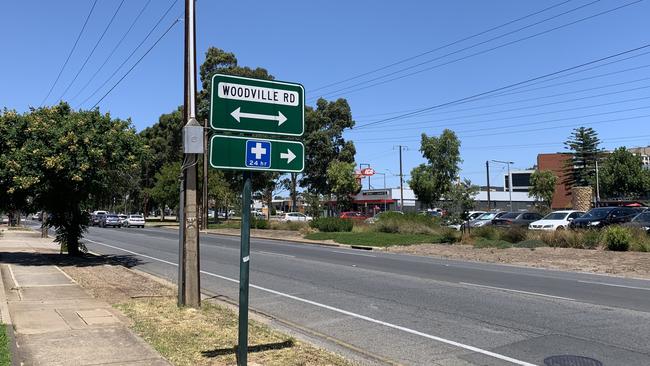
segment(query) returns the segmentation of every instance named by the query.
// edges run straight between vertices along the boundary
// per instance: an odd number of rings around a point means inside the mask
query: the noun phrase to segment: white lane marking
[[[632,289],[636,289],[641,290],[650,291],[650,288],[641,287],[625,285],[614,284],[601,282],[591,281],[587,281],[579,280],[577,281],[581,283],[594,284],[606,286],[618,287]]]
[[[270,255],[284,257],[292,258],[296,258],[295,256],[291,255],[275,253],[263,251],[253,251],[253,253],[260,254]]]
[[[369,257],[377,257],[374,255],[358,253],[354,253],[345,251],[334,250],[332,250],[329,252],[338,253],[353,255]]]
[[[422,337],[481,354],[522,366],[537,366],[533,364],[513,358],[476,347],[425,333],[415,330],[376,319],[366,316],[338,308],[274,290],[251,284],[250,287],[273,294],[318,307],[359,319]],[[171,262],[146,255],[103,243],[98,242],[87,239],[83,239],[90,242],[123,251],[124,252],[176,266],[176,263]],[[238,280],[201,270],[200,273],[227,281],[239,284]]]
[[[519,290],[505,288],[483,285],[463,282],[459,282],[459,284],[467,285],[472,286],[490,289],[505,291],[530,295],[546,297],[551,298],[571,301],[575,301],[575,299],[570,298],[551,295],[541,293],[531,292]]]
[[[12,265],[8,265],[8,267],[11,277],[13,281],[16,286],[16,288],[20,288],[20,286],[18,282],[12,269]]]

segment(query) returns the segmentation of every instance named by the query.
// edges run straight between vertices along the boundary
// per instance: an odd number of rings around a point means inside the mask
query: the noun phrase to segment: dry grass
[[[133,329],[165,357],[176,365],[236,365],[236,351],[238,326],[236,313],[227,308],[207,303],[203,304],[200,310],[188,308],[178,308],[172,299],[141,299],[127,302],[116,306],[134,322]],[[264,365],[349,365],[350,363],[338,356],[303,343],[288,336],[272,330],[267,326],[251,320],[249,327],[249,362]]]

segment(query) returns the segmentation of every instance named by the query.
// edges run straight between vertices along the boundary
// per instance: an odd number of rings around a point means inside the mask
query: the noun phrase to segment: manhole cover
[[[544,359],[544,365],[549,366],[603,366],[603,363],[595,359],[581,356],[567,355],[560,355],[556,356],[551,356]]]

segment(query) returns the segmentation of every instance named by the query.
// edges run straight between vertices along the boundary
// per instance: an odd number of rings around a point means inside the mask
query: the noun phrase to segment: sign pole
[[[243,176],[242,210],[241,231],[240,266],[239,297],[239,310],[238,353],[237,362],[238,366],[247,366],[248,333],[248,312],[249,290],[249,275],[250,253],[250,216],[251,194],[251,171],[244,171]]]

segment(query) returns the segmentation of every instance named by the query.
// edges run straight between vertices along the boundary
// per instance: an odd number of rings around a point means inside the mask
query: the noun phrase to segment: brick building
[[[566,161],[571,158],[571,155],[566,153],[551,153],[547,154],[538,154],[537,159],[537,166],[539,170],[548,170],[553,172],[558,178],[555,191],[551,205],[551,209],[566,209],[572,207],[571,189],[564,183],[566,176]]]

